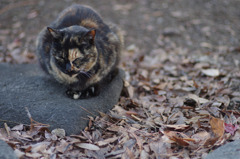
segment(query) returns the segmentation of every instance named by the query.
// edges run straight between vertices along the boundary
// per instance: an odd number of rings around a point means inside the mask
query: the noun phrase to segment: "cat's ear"
[[[88,41],[92,44],[94,44],[95,37],[96,33],[96,31],[97,30],[93,29],[89,31],[88,31],[86,35],[85,36],[87,40],[90,40]]]
[[[50,28],[52,27],[47,27],[47,29],[52,36],[53,38],[58,39],[62,38],[62,36],[61,32],[56,29]]]

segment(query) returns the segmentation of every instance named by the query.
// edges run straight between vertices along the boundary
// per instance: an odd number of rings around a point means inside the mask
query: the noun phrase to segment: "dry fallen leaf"
[[[99,141],[96,143],[100,146],[103,146],[111,143],[116,141],[118,138],[119,137],[112,137],[114,138],[109,138],[105,140],[101,141]]]
[[[57,128],[53,130],[52,130],[51,134],[52,132],[52,134],[57,136],[63,138],[66,134],[64,129]]]
[[[183,146],[189,146],[190,143],[188,142],[195,142],[195,140],[190,138],[186,135],[185,134],[174,131],[164,131],[164,134],[171,140],[177,143],[178,145]]]
[[[101,149],[97,146],[93,144],[87,143],[77,143],[79,144],[75,144],[75,146],[85,149],[98,151],[99,150]]]
[[[212,117],[210,119],[210,123],[212,130],[217,137],[222,137],[224,133],[224,121],[220,119]]]
[[[23,124],[18,125],[14,126],[11,130],[13,131],[14,130],[19,131],[23,130]]]
[[[220,73],[218,69],[203,69],[201,70],[203,74],[208,75],[206,76],[216,77],[220,75]]]
[[[204,98],[198,97],[198,96],[194,94],[190,94],[186,97],[189,98],[194,99],[196,101],[201,104],[203,104],[208,102],[210,101]]]
[[[184,130],[188,128],[189,126],[190,125],[181,124],[179,125],[164,125],[164,127],[169,128],[176,130]]]
[[[201,131],[201,132],[194,134],[191,138],[195,139],[195,141],[199,144],[203,144],[203,142],[204,142],[210,138],[211,138],[211,134],[205,131]]]

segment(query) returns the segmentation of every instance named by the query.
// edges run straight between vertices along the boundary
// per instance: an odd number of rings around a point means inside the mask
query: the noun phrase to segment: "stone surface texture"
[[[1,140],[0,141],[0,159],[16,159],[18,158],[15,154],[12,148],[5,142]]]
[[[236,140],[233,142],[227,143],[227,144],[220,147],[212,152],[208,155],[207,155],[205,159],[240,159],[240,140]]]
[[[111,83],[105,86],[99,96],[87,99],[79,100],[74,100],[69,98],[65,95],[66,87],[49,78],[40,68],[37,64],[14,65],[8,64],[0,64],[0,124],[3,125],[3,119],[8,125],[13,126],[19,123],[28,124],[30,123],[25,107],[27,107],[34,120],[46,124],[50,124],[50,129],[61,128],[65,129],[67,135],[79,133],[88,123],[88,116],[97,116],[99,111],[106,112],[114,106],[118,101],[123,85],[122,78],[124,73],[120,71],[119,75],[114,78]]]

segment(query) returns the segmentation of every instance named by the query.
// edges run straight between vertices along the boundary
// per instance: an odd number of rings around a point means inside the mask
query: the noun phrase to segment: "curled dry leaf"
[[[220,75],[220,73],[218,69],[203,69],[201,70],[203,74],[208,75],[206,76],[216,77]]]
[[[101,149],[97,146],[93,144],[87,143],[80,143],[76,144],[75,142],[75,146],[85,149],[98,151],[99,150]]]
[[[23,124],[18,125],[15,126],[10,130],[15,131],[13,130],[18,131],[24,130],[23,129]]]
[[[190,98],[196,101],[201,104],[203,104],[209,102],[209,100],[204,98],[202,98],[194,94],[190,94],[186,97],[189,98]]]

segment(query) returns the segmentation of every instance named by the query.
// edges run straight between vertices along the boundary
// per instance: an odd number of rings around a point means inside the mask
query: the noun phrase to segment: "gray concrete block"
[[[87,99],[72,100],[65,95],[66,87],[60,84],[46,75],[43,72],[38,65],[34,64],[17,65],[5,64],[0,64],[0,119],[10,121],[6,123],[10,126],[14,126],[17,123],[29,124],[30,123],[25,107],[28,108],[34,120],[43,123],[51,125],[50,129],[59,128],[65,129],[67,134],[77,134],[88,124],[87,116],[98,115],[98,111],[106,112],[114,106],[118,101],[123,85],[122,76],[123,78],[123,71],[113,79],[111,83],[105,86],[99,96]],[[0,125],[4,125],[1,121]]]

